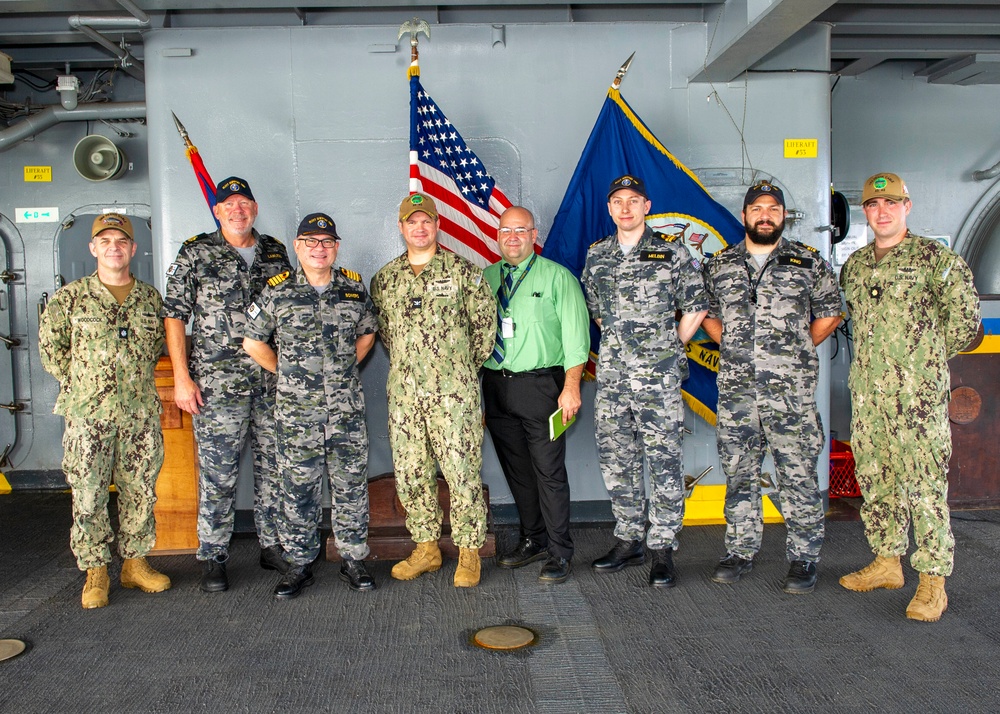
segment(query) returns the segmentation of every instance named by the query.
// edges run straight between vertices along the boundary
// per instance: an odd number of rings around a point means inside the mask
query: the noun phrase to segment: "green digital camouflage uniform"
[[[119,520],[118,549],[122,558],[143,558],[155,545],[155,482],[163,462],[163,440],[160,419],[161,404],[156,392],[154,369],[164,343],[160,294],[152,286],[137,280],[121,306],[95,274],[58,289],[39,320],[39,349],[43,367],[59,381],[60,389],[54,412],[65,417],[63,469],[73,494],[73,522],[71,528],[71,546],[80,571],[99,567],[111,561],[110,544],[114,539],[108,515],[109,485],[113,482],[117,487]]]
[[[367,482],[368,436],[365,418],[365,403],[356,356],[357,338],[377,331],[377,317],[359,274],[341,268],[333,271],[332,281],[321,294],[309,283],[301,268],[287,279],[274,281],[249,308],[246,337],[264,342],[276,337],[278,374],[275,416],[277,435],[277,460],[281,483],[278,531],[285,556],[297,565],[309,565],[319,556],[322,484],[328,475],[332,505],[331,522],[338,552],[347,559],[362,560],[368,555],[367,532],[369,517]]]
[[[261,547],[277,545],[279,538],[274,523],[277,509],[274,423],[273,419],[275,376],[260,367],[242,348],[247,308],[259,295],[269,278],[290,269],[285,246],[273,238],[253,231],[256,242],[256,255],[250,267],[218,231],[187,239],[168,270],[163,315],[185,322],[193,318],[189,371],[205,402],[193,419],[199,463],[198,559],[226,558],[235,516],[234,506],[241,451],[249,432],[254,465],[254,520]]]
[[[954,545],[947,502],[947,471],[952,448],[948,409],[950,377],[947,361],[973,340],[979,325],[979,301],[970,268],[958,255],[938,242],[909,234],[876,265],[872,243],[854,252],[842,269],[841,281],[853,321],[855,352],[849,378],[852,401],[852,441],[857,476],[865,501],[861,511],[869,543],[877,556],[888,557],[906,554],[909,526],[912,518],[916,548],[910,561],[915,570],[944,577],[952,573]]]
[[[727,479],[725,544],[728,552],[750,560],[760,548],[763,531],[762,499],[760,481],[762,460],[769,449],[773,455],[782,514],[787,528],[786,556],[789,561],[817,562],[824,537],[824,509],[818,483],[817,462],[825,441],[815,396],[819,373],[819,362],[810,332],[811,320],[841,315],[841,297],[832,268],[814,248],[781,238],[761,268],[741,241],[714,254],[704,265],[705,284],[710,300],[709,316],[721,319],[724,330],[720,352],[717,436],[720,460]]]
[[[678,336],[674,312],[691,313],[709,308],[701,276],[687,249],[672,236],[655,233],[647,226],[640,240],[625,256],[613,234],[591,245],[581,278],[591,318],[601,319],[601,347],[597,370],[597,395],[595,401],[595,427],[601,469],[616,521],[614,535],[623,540],[645,540],[651,550],[676,549],[684,512],[684,489],[682,469],[683,406],[679,387],[687,374],[687,356]],[[643,475],[643,456],[649,469],[650,494],[647,502]]]
[[[415,543],[440,539],[443,514],[437,499],[435,459],[439,465],[450,491],[452,537],[457,547],[479,549],[485,541],[486,515],[481,479],[483,429],[478,370],[491,354],[496,330],[496,305],[481,270],[457,255],[439,249],[418,275],[414,276],[405,253],[379,270],[372,280],[371,295],[379,315],[380,334],[389,352],[390,368],[387,382],[389,432],[399,498],[406,510],[406,525]]]

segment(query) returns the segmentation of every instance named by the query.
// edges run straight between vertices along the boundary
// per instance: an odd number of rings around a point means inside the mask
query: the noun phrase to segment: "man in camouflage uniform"
[[[153,373],[165,340],[159,316],[162,303],[157,289],[134,278],[128,268],[136,250],[132,225],[127,216],[108,212],[93,221],[90,250],[97,260],[97,271],[58,290],[39,320],[39,349],[43,366],[60,382],[60,392],[54,412],[65,417],[63,469],[72,492],[73,519],[70,544],[80,569],[88,573],[82,596],[83,608],[99,608],[108,605],[110,545],[114,538],[108,515],[109,485],[116,484],[119,516],[118,549],[124,560],[120,578],[122,586],[156,593],[170,588],[170,578],[150,568],[145,557],[155,543],[155,482],[164,459],[159,400]]]
[[[952,448],[948,412],[950,377],[947,361],[973,340],[979,327],[979,301],[970,267],[956,254],[936,241],[910,234],[905,222],[912,206],[906,186],[896,174],[882,173],[870,177],[863,187],[862,203],[875,242],[855,251],[842,269],[841,280],[854,326],[855,352],[849,378],[852,401],[852,438],[857,478],[865,500],[861,513],[875,560],[862,570],[842,577],[840,583],[849,590],[898,589],[905,584],[899,558],[907,552],[909,527],[912,519],[916,549],[909,562],[919,573],[919,586],[905,613],[909,619],[937,622],[947,607],[944,578],[952,573],[954,549],[947,498],[947,471]]]
[[[817,461],[825,441],[815,396],[820,369],[815,346],[825,340],[841,321],[841,297],[832,268],[814,248],[782,238],[786,214],[783,191],[765,180],[752,185],[745,195],[742,218],[746,231],[745,240],[719,251],[706,262],[703,273],[711,307],[702,327],[720,346],[717,436],[720,461],[727,477],[725,542],[727,553],[711,577],[715,582],[734,583],[752,569],[754,556],[760,548],[763,531],[762,499],[760,490],[761,464],[768,449],[773,455],[782,513],[787,527],[786,556],[791,565],[782,589],[793,594],[813,592],[817,578],[816,569],[824,536],[824,509],[818,482]]]
[[[278,241],[252,229],[259,209],[247,182],[233,176],[217,185],[214,213],[220,224],[220,230],[195,236],[183,243],[173,264],[168,268],[164,309],[167,346],[173,364],[175,401],[178,407],[192,414],[199,461],[198,559],[206,563],[200,586],[205,593],[228,590],[226,566],[235,513],[234,504],[241,452],[249,431],[254,464],[254,518],[261,549],[261,568],[286,571],[274,522],[277,508],[273,416],[275,377],[255,363],[242,347],[248,306],[258,297],[268,279],[290,268],[285,247]],[[193,315],[191,359],[186,350],[185,325]]]
[[[262,367],[277,374],[276,408],[277,460],[281,481],[277,527],[284,553],[292,566],[273,591],[278,599],[291,599],[314,582],[310,564],[319,556],[322,484],[328,475],[332,505],[331,520],[337,548],[343,560],[339,575],[355,590],[374,590],[375,583],[362,562],[368,554],[367,529],[369,517],[367,483],[368,442],[364,397],[357,367],[373,346],[378,320],[360,275],[344,268],[333,271],[340,240],[333,220],[324,213],[313,213],[301,220],[294,245],[300,268],[292,275],[285,272],[271,279],[258,300],[250,305],[244,347]],[[267,344],[274,336],[278,349]]]
[[[591,245],[581,279],[591,315],[601,328],[602,339],[595,405],[596,436],[602,472],[616,520],[616,543],[608,554],[592,562],[598,572],[616,572],[627,566],[645,563],[644,539],[653,555],[648,584],[657,587],[673,587],[677,581],[672,556],[682,524],[684,507],[681,434],[684,416],[679,386],[688,373],[684,345],[696,332],[709,307],[702,280],[686,248],[673,237],[653,232],[644,222],[651,206],[642,180],[626,174],[610,184],[607,207],[618,231]],[[644,457],[649,471],[650,495],[647,502],[643,476]],[[676,311],[683,313],[679,323],[675,322]]]
[[[461,553],[453,582],[458,587],[473,587],[481,581],[479,550],[486,540],[486,512],[481,480],[483,426],[478,377],[479,368],[491,354],[496,330],[496,306],[480,269],[451,252],[439,250],[437,240],[439,221],[436,205],[430,197],[419,193],[404,198],[400,206],[398,226],[408,250],[380,269],[371,282],[371,295],[379,315],[380,334],[389,352],[390,368],[387,383],[390,443],[392,447],[398,496],[406,511],[406,525],[416,546],[410,556],[393,567],[392,577],[406,581],[439,569],[442,562],[438,545],[444,516],[437,499],[436,461],[448,485],[450,498],[451,537]]]

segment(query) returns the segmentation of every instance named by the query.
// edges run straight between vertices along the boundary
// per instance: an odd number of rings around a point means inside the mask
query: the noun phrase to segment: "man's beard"
[[[746,233],[752,242],[759,245],[775,245],[781,237],[786,222],[783,219],[780,223],[774,224],[767,221],[760,221],[755,226],[745,223],[745,227]],[[759,231],[759,227],[766,222],[774,226],[771,234],[763,234]]]

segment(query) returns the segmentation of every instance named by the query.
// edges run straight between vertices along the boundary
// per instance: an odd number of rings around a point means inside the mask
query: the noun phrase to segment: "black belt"
[[[564,367],[555,366],[532,370],[517,372],[504,369],[494,370],[490,369],[486,371],[508,378],[529,377],[534,377],[550,375],[560,375],[564,373]]]

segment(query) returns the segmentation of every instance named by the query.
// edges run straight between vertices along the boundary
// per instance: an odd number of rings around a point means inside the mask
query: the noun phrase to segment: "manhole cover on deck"
[[[479,630],[473,638],[474,644],[483,648],[497,650],[515,650],[533,644],[537,639],[537,635],[529,629],[517,626],[493,626]]]

